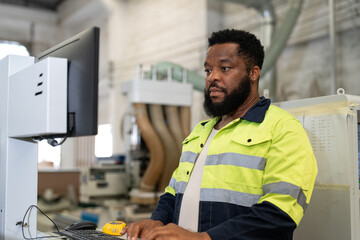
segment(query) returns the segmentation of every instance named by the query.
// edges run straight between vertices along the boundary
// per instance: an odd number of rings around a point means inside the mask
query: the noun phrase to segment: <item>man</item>
[[[198,124],[183,143],[183,150],[179,166],[174,172],[170,182],[150,219],[130,224],[123,232],[128,234],[128,239],[193,239],[268,239],[291,240],[294,230],[298,225],[310,200],[317,172],[316,161],[306,133],[297,119],[281,109],[270,104],[270,100],[258,95],[258,83],[264,56],[264,50],[259,40],[252,33],[236,30],[223,30],[212,34],[209,40],[209,47],[204,65],[206,77],[204,109],[213,119]]]

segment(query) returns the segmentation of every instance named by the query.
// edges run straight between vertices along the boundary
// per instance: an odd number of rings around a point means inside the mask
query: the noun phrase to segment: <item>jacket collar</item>
[[[248,121],[260,123],[264,120],[265,115],[270,105],[271,101],[270,99],[266,99],[266,98],[262,96],[259,101],[252,106],[245,114],[241,119],[247,120]]]
[[[266,98],[262,96],[259,101],[252,106],[245,114],[241,119],[242,119],[253,122],[261,123],[264,119],[266,113],[270,105],[271,101],[271,100]],[[215,123],[218,121],[219,117],[216,117],[212,119],[214,121],[215,119]],[[209,122],[210,121],[206,121],[201,123],[204,127],[205,124]]]

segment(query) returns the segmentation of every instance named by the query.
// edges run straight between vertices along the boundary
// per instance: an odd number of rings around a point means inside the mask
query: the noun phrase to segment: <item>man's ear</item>
[[[259,80],[258,79],[260,75],[260,71],[261,71],[259,67],[258,66],[254,66],[250,71],[250,79],[253,81]]]

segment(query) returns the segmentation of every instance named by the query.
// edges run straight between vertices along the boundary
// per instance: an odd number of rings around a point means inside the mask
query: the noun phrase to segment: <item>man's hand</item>
[[[154,228],[151,230],[146,232],[141,235],[141,240],[211,240],[210,236],[206,233],[205,232],[201,233],[193,232],[186,230],[174,224],[170,223],[169,225]]]
[[[127,239],[130,240],[135,240],[147,234],[148,234],[148,232],[157,227],[163,226],[163,223],[160,221],[155,221],[150,219],[146,219],[140,221],[129,224],[129,225],[122,229],[120,233],[121,235],[127,233]]]

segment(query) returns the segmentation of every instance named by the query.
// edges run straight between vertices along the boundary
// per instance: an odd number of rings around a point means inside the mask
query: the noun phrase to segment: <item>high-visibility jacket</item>
[[[316,161],[306,133],[298,120],[284,110],[270,104],[270,100],[262,98],[243,117],[233,121],[218,131],[212,140],[210,144],[204,168],[200,192],[199,215],[199,232],[205,231],[214,239],[292,239],[292,232],[299,223],[310,200],[317,172]],[[196,160],[209,135],[219,118],[215,116],[212,120],[200,122],[183,142],[183,150],[179,165],[173,174],[169,184],[160,200],[152,218],[161,221],[165,224],[170,222],[177,223],[183,195]]]

